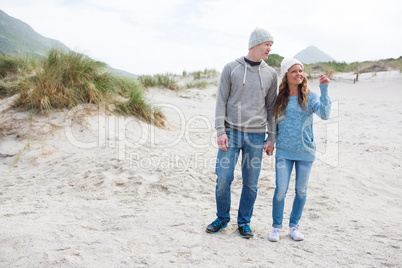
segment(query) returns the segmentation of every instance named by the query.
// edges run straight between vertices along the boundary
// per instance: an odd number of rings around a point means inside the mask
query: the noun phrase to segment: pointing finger
[[[333,70],[331,70],[329,74],[328,73],[327,77],[330,78],[331,74],[332,76]]]

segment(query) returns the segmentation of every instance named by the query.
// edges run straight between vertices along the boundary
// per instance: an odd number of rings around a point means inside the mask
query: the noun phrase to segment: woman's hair
[[[274,112],[275,120],[276,120],[280,117],[282,113],[286,116],[286,109],[288,104],[289,98],[289,94],[290,92],[287,79],[287,75],[285,75],[282,80],[280,85],[279,86],[279,90],[278,95],[276,101],[274,105]],[[303,77],[303,79],[302,83],[298,85],[298,103],[303,110],[307,112],[307,102],[308,94],[310,91],[309,87],[308,89],[307,81],[306,77]]]

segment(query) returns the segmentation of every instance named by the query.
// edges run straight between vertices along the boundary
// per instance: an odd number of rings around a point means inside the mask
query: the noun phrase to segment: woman
[[[303,71],[303,64],[298,60],[289,58],[285,58],[281,63],[281,74],[283,78],[279,88],[278,96],[274,106],[274,113],[277,124],[276,155],[276,162],[275,166],[276,174],[276,186],[273,201],[273,230],[269,237],[270,241],[275,242],[279,240],[283,217],[284,201],[288,188],[293,166],[295,166],[296,173],[295,184],[295,196],[292,209],[290,216],[289,229],[290,236],[293,240],[300,241],[304,238],[297,228],[306,200],[306,194],[310,171],[315,157],[316,146],[314,141],[313,128],[313,113],[315,113],[321,118],[325,120],[330,117],[331,103],[328,93],[329,78],[332,73],[332,70],[327,76],[321,75],[320,82],[321,98],[315,93],[310,91],[307,85],[307,81]]]

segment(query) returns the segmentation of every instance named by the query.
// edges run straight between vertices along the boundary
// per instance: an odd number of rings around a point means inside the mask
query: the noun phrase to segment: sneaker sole
[[[219,230],[215,232],[214,232],[207,230],[205,231],[208,233],[214,234],[218,233],[222,230],[228,226],[226,225],[224,226]]]
[[[291,239],[295,241],[303,241],[304,239],[304,237],[303,237],[296,239],[291,236],[290,237]]]
[[[254,237],[249,235],[245,236],[244,236],[240,234],[241,237],[245,239],[249,239]]]

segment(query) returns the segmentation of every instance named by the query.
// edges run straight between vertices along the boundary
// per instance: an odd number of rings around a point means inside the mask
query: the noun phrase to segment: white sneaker
[[[289,234],[292,239],[296,241],[300,241],[304,240],[304,236],[300,233],[296,227],[290,227]]]
[[[278,242],[280,238],[280,228],[273,228],[273,229],[268,239],[270,240],[268,241],[274,242]]]

